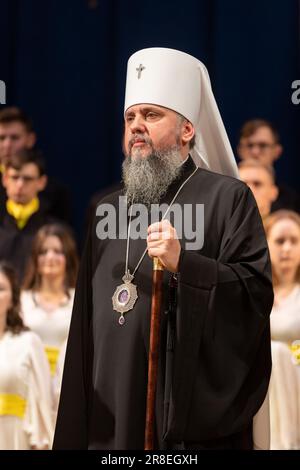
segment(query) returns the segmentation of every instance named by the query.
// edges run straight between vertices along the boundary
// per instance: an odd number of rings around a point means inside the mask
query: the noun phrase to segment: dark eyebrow
[[[142,107],[141,110],[142,113],[153,112],[158,113],[162,112],[160,108],[157,108],[151,105],[145,105],[145,107]],[[133,111],[129,111],[125,113],[125,117],[134,115],[136,113]]]
[[[152,107],[154,106],[148,105],[150,106],[147,106],[143,108],[142,109],[142,110],[144,113],[152,111],[150,112],[156,112],[158,113],[162,111],[158,108]]]
[[[125,119],[130,116],[133,116],[135,113],[133,111],[129,111],[125,113]]]

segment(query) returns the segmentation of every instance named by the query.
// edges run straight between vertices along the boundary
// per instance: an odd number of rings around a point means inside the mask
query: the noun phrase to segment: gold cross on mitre
[[[138,68],[136,68],[137,73],[138,71],[138,79],[142,78],[141,77],[141,74],[142,72],[145,68],[141,63]]]

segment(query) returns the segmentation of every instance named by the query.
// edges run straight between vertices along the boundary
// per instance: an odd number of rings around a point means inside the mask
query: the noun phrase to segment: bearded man
[[[152,258],[156,256],[164,267],[164,303],[161,313],[161,327],[156,408],[155,449],[253,449],[252,429],[254,417],[266,397],[271,367],[270,352],[269,319],[273,298],[268,250],[258,210],[249,188],[237,179],[237,171],[231,148],[211,89],[208,74],[203,64],[190,55],[170,49],[152,48],[137,52],[129,59],[126,86],[123,178],[128,200],[127,237],[103,237],[96,235],[97,215],[89,231],[78,282],[67,350],[59,411],[53,449],[143,449],[145,424],[151,296]],[[205,233],[201,249],[188,249],[186,231],[179,240],[177,230],[163,214],[162,219],[147,226],[147,239],[132,236],[132,205],[144,204],[149,212],[157,203],[166,205],[170,211],[175,204],[182,208],[184,222]],[[99,205],[112,206],[121,225],[119,198],[122,193],[118,192],[104,198]],[[204,207],[204,220],[201,228],[194,220],[197,205]]]

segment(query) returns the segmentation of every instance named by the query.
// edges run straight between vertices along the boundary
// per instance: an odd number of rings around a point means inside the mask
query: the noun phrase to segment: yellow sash
[[[33,198],[29,203],[24,205],[16,203],[9,198],[6,203],[7,212],[12,216],[13,216],[16,221],[17,225],[20,230],[24,228],[27,223],[29,219],[34,213],[38,211],[39,207],[39,202],[38,198]]]
[[[23,419],[25,414],[26,409],[26,405],[27,403],[25,399],[18,395],[10,394],[0,394],[0,415],[12,415],[20,418]]]
[[[45,349],[44,347],[47,356],[50,368],[50,371],[52,376],[55,374],[57,362],[59,354],[59,348],[45,346]]]
[[[295,341],[289,346],[292,354],[292,360],[295,365],[300,365],[300,341]]]

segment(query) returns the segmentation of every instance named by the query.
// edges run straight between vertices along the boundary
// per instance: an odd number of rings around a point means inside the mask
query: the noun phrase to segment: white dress
[[[270,406],[271,428],[271,449],[276,450],[300,449],[300,334],[300,285],[297,285],[289,295],[274,305],[271,315],[272,359],[273,364],[270,385]]]
[[[51,447],[54,432],[52,412],[52,401],[50,383],[51,381],[47,361],[42,344],[38,336],[31,332],[27,331],[17,334],[6,332],[0,339],[0,450],[27,450],[34,446],[38,448]]]
[[[40,337],[44,345],[50,366],[52,376],[55,376],[57,362],[61,347],[67,339],[69,331],[74,298],[75,289],[69,289],[69,297],[66,302],[54,309],[48,311],[41,306],[36,301],[32,291],[23,291],[21,294],[21,308],[23,319],[25,324]]]
[[[53,400],[54,418],[56,422],[56,417],[58,410],[60,395],[60,393],[62,382],[64,366],[65,354],[66,354],[67,340],[66,340],[61,347],[60,350],[56,366],[56,370],[54,375],[52,379],[53,391],[54,397],[53,395]]]
[[[68,299],[61,305],[55,309],[47,310],[37,303],[33,291],[23,291],[21,294],[21,308],[24,324],[37,334],[42,341],[49,362],[51,377],[51,389],[53,400],[53,421],[56,422],[57,413],[60,395],[61,384],[65,355],[74,299],[75,289],[70,289]]]

